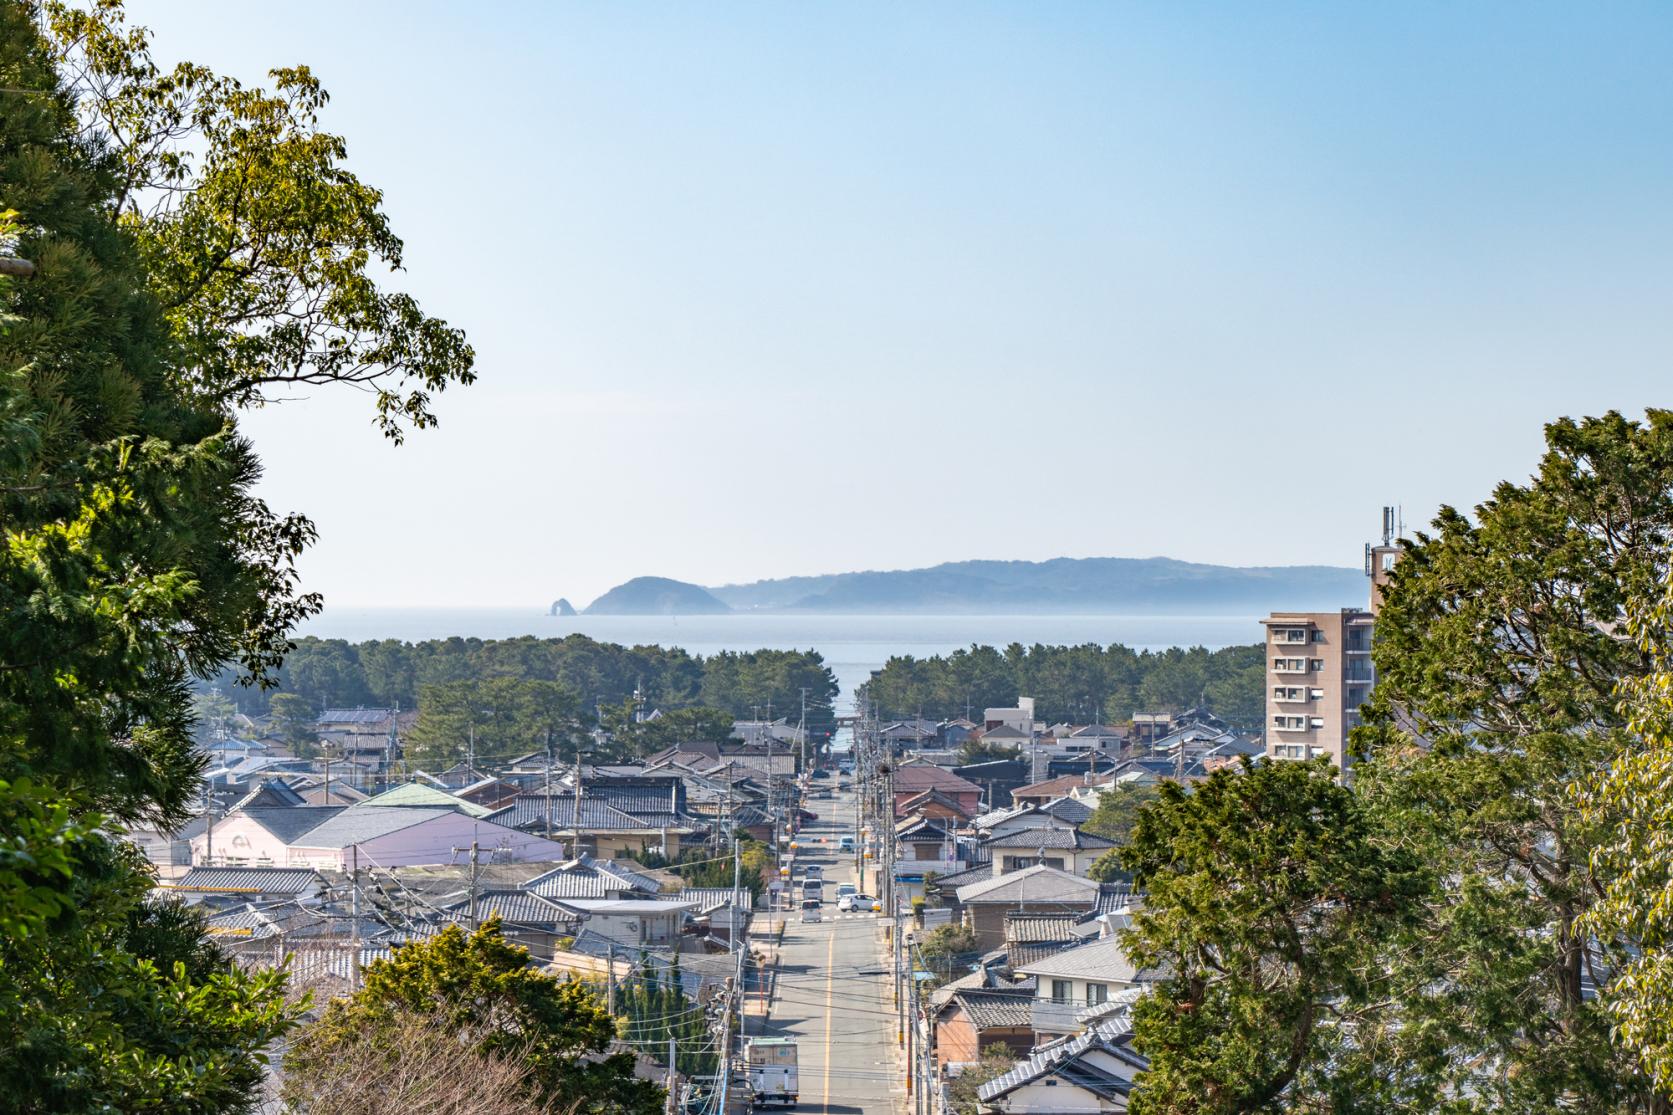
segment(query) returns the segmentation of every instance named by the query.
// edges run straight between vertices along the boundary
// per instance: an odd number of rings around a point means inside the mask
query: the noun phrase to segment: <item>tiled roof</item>
[[[1032,1001],[1029,995],[1000,991],[960,990],[952,998],[964,1011],[978,1031],[997,1028],[1029,1028],[1032,1024]]]
[[[1026,974],[1046,978],[1074,978],[1125,983],[1148,982],[1161,977],[1163,973],[1155,970],[1138,969],[1128,957],[1119,935],[1109,935],[1023,966]]]
[[[893,789],[896,794],[911,792],[915,793],[934,788],[949,793],[981,793],[981,787],[943,768],[927,763],[908,763],[900,764],[893,772]]]
[[[523,889],[548,897],[585,898],[600,898],[622,893],[637,892],[656,894],[661,888],[657,880],[610,861],[582,857],[524,882]]]
[[[466,800],[448,792],[417,782],[409,782],[392,788],[366,799],[360,806],[387,808],[391,807],[446,808],[476,818],[486,817],[492,810],[487,807]]]
[[[1051,957],[1055,954],[1073,946],[1072,942],[1059,941],[1055,942],[1008,942],[1006,946],[1007,959],[1013,971],[1028,966]]]
[[[736,891],[729,887],[689,887],[678,892],[677,897],[697,903],[696,914],[704,915],[724,906],[731,905],[747,909],[752,906],[752,898],[747,888],[741,888]]]
[[[324,881],[313,868],[227,867],[193,867],[169,889],[178,890],[236,893],[282,894],[303,894],[319,888]]]
[[[506,922],[519,926],[537,926],[543,928],[575,925],[579,919],[574,913],[539,895],[523,890],[498,890],[479,894],[477,902],[477,915],[480,920],[496,913]],[[456,915],[468,911],[470,904],[468,899],[444,907],[444,911]]]
[[[283,843],[293,843],[296,838],[330,820],[345,810],[343,805],[327,805],[323,806],[259,807],[241,810],[236,815],[246,816]]]
[[[1052,827],[1025,829],[984,840],[984,846],[991,848],[1009,848],[1077,850],[1097,850],[1115,847],[1116,841],[1074,829]]]
[[[958,888],[958,900],[965,904],[1066,903],[1082,907],[1091,905],[1097,898],[1099,883],[1047,866],[1036,866]]]
[[[1114,912],[1134,902],[1137,898],[1130,885],[1123,883],[1102,883],[1093,912],[1095,916]]]
[[[1074,789],[1090,785],[1101,785],[1109,781],[1108,772],[1094,774],[1089,782],[1084,774],[1067,774],[1020,787],[1012,791],[1013,797],[1040,798],[1053,799],[1064,796]]]
[[[366,807],[363,803],[350,808],[338,810],[335,816],[288,842],[292,845],[310,848],[343,848],[370,840],[452,814],[453,810],[442,808]]]
[[[355,709],[327,709],[322,712],[318,720],[318,724],[383,724],[395,715],[394,710],[388,709],[377,709],[357,708]]]
[[[1070,797],[1062,797],[1040,806],[1040,811],[1068,824],[1077,825],[1082,824],[1091,817],[1094,811],[1093,807],[1080,800]]]
[[[513,803],[491,814],[491,819],[496,823],[531,831],[542,831],[549,819],[553,830],[596,831],[646,830],[654,827],[600,799],[584,795],[578,800],[571,794],[553,794],[549,800],[545,795],[520,794]]]
[[[1081,1033],[1050,1043],[1008,1072],[981,1086],[977,1094],[982,1103],[989,1103],[1015,1089],[1050,1075],[1061,1075],[1065,1081],[1111,1099],[1129,1094],[1133,1076],[1148,1067],[1148,1061],[1130,1048],[1132,1033],[1128,1013],[1122,1012]],[[1114,1075],[1102,1068],[1085,1062],[1087,1055],[1096,1051],[1102,1053],[1119,1065],[1121,1075]]]
[[[1075,912],[1049,913],[1012,911],[1007,913],[1004,925],[1004,933],[1006,941],[1014,941],[1035,943],[1044,942],[1064,942],[1076,939],[1072,929],[1081,915]]]
[[[984,863],[959,872],[938,876],[935,880],[935,885],[944,894],[969,884],[985,881],[993,878],[991,863]]]
[[[1030,804],[1023,804],[1010,807],[991,810],[974,818],[971,823],[976,829],[988,829],[1012,817],[1021,815],[1028,812],[1034,807]]]

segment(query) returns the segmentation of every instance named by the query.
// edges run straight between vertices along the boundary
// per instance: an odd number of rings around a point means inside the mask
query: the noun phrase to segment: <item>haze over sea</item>
[[[1258,616],[1024,615],[970,615],[741,614],[696,616],[549,616],[539,609],[493,608],[405,608],[337,606],[302,626],[298,634],[358,641],[392,638],[410,642],[454,636],[499,639],[529,635],[551,639],[578,632],[600,641],[629,645],[656,644],[681,647],[693,654],[707,656],[723,650],[810,649],[818,650],[841,684],[839,711],[848,711],[855,688],[892,656],[929,657],[972,645],[1123,643],[1138,650],[1200,645],[1210,648],[1261,641]]]

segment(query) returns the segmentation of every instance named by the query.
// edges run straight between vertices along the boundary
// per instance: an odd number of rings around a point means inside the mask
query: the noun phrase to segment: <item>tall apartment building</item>
[[[1266,754],[1273,759],[1305,759],[1328,755],[1336,767],[1344,770],[1351,764],[1347,756],[1348,732],[1359,723],[1358,709],[1369,697],[1375,680],[1371,656],[1372,633],[1383,586],[1398,556],[1394,508],[1384,507],[1382,544],[1366,546],[1364,571],[1370,580],[1369,609],[1347,608],[1332,612],[1274,613],[1263,621],[1267,659],[1266,682]]]

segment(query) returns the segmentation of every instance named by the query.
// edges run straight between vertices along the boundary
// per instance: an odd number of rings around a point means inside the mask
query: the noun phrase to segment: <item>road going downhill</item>
[[[788,916],[767,1035],[797,1038],[800,1064],[799,1115],[895,1115],[904,1100],[904,1085],[896,1054],[896,1019],[885,953],[883,919],[868,910],[857,914],[838,913],[835,896],[838,884],[857,881],[851,857],[837,853],[839,837],[854,832],[855,804],[852,794],[840,793],[833,798],[810,800],[809,808],[820,815],[799,837],[801,862],[819,864],[825,872],[825,902],[820,923],[804,923],[795,909]]]

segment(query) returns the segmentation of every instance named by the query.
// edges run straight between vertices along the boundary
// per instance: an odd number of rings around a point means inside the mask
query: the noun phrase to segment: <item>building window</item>
[[[1060,1004],[1071,1004],[1073,997],[1071,980],[1055,979],[1052,982],[1052,990],[1051,1001]]]
[[[1087,988],[1087,1006],[1093,1006],[1103,1003],[1107,1000],[1108,989],[1106,985],[1099,983],[1088,983]]]
[[[1314,672],[1322,672],[1325,664],[1323,659],[1314,658],[1309,661],[1310,669]]]
[[[1324,632],[1321,630],[1314,630],[1312,641],[1316,643],[1320,643],[1324,642]]]

